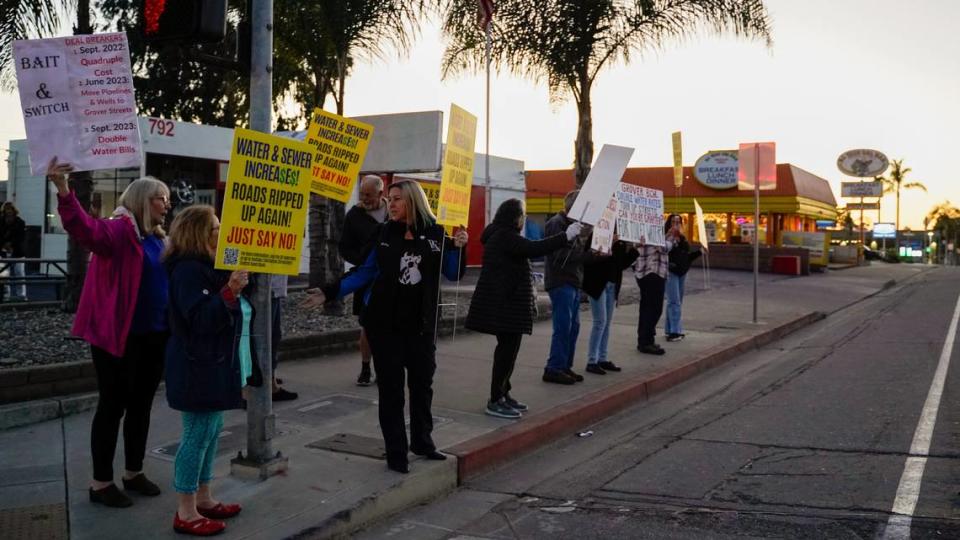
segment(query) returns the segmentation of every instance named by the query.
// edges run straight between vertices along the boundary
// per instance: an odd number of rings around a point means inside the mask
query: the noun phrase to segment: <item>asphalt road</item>
[[[940,396],[931,391],[944,350],[951,352],[947,337],[958,308],[960,270],[941,267],[836,313],[811,327],[676,388],[662,396],[591,427],[592,437],[572,436],[467,485],[443,499],[408,512],[365,532],[358,538],[577,538],[653,538],[662,539],[754,538],[960,538],[960,351],[953,349]],[[911,518],[892,513],[895,506]]]

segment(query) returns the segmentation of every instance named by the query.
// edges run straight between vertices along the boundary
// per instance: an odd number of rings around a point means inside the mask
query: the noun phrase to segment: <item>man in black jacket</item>
[[[0,254],[0,258],[24,258],[25,222],[19,216],[19,212],[14,204],[9,201],[0,206]],[[4,285],[5,295],[12,300],[18,300],[27,301],[25,281],[12,286]],[[10,268],[10,276],[16,278],[24,278],[24,268],[23,263],[11,263]]]
[[[380,226],[387,218],[387,203],[383,196],[383,180],[377,175],[366,175],[360,180],[359,202],[346,213],[342,237],[338,246],[341,257],[352,265],[359,266],[364,262],[371,250]],[[359,346],[361,354],[362,367],[357,382],[357,386],[369,386],[371,382],[371,351],[365,332],[361,326]],[[353,314],[359,316],[363,307],[363,300],[366,290],[361,290],[353,294]]]

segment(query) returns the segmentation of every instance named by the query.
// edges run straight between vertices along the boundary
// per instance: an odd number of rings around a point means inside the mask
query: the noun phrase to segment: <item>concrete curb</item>
[[[428,468],[402,476],[400,480],[383,490],[369,494],[352,506],[339,511],[319,523],[289,537],[298,540],[338,538],[349,538],[351,534],[372,523],[416,505],[425,503],[453,491],[457,486],[457,465],[452,458]]]
[[[742,338],[731,345],[720,346],[702,353],[699,357],[682,365],[651,375],[640,376],[596,391],[543,412],[528,416],[522,421],[464,442],[444,450],[458,457],[458,479],[460,484],[485,472],[545,445],[632,405],[646,400],[703,372],[720,365],[744,353],[756,349],[825,318],[825,313],[812,312],[752,336]]]
[[[98,400],[98,394],[95,392],[68,396],[58,398],[37,400],[0,406],[0,430],[4,430],[63,417],[82,412],[95,408]]]

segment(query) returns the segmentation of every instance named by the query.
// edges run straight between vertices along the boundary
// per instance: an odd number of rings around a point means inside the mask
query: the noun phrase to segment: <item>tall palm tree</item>
[[[601,70],[620,62],[627,64],[635,53],[662,48],[668,43],[682,40],[704,27],[717,33],[730,32],[737,36],[761,40],[771,46],[771,31],[767,11],[761,0],[499,0],[493,24],[491,58],[498,68],[505,67],[513,73],[548,85],[551,101],[559,102],[568,97],[573,97],[578,113],[578,124],[575,145],[575,176],[578,187],[586,179],[593,157],[591,89]],[[443,5],[446,13],[443,29],[449,41],[443,62],[443,76],[465,71],[479,71],[485,64],[484,32],[476,25],[478,5],[477,0],[444,0]]]
[[[882,177],[877,178],[883,185],[883,195],[895,193],[896,197],[896,230],[900,231],[900,193],[902,189],[918,189],[927,192],[926,186],[920,182],[916,181],[907,182],[905,179],[907,174],[913,171],[908,167],[903,167],[903,159],[892,161],[887,175]]]
[[[420,16],[425,12],[425,0],[323,0],[307,3],[296,0],[278,0],[275,5],[277,27],[285,29],[276,36],[276,49],[284,59],[277,62],[278,73],[293,81],[286,94],[300,103],[299,118],[284,118],[285,124],[305,123],[315,107],[322,107],[328,94],[333,97],[337,114],[344,115],[345,83],[356,56],[382,57],[387,43],[400,52],[408,51],[412,39],[418,32]],[[317,286],[329,283],[338,277],[343,266],[336,244],[343,231],[344,204],[312,194],[309,213],[310,247],[310,285]]]

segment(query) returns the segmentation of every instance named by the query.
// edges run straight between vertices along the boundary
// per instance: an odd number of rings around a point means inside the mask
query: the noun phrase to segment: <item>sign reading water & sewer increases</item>
[[[59,162],[71,163],[77,171],[133,167],[141,165],[141,147],[126,33],[108,33],[44,39],[14,41],[13,52],[22,110],[28,141],[32,174],[43,175],[51,158],[56,156]]]
[[[263,273],[298,275],[310,189],[311,171],[314,149],[308,144],[291,139],[239,128],[235,130],[228,171],[215,268],[230,270],[246,270]]]
[[[455,226],[466,226],[468,222],[475,155],[475,142],[477,119],[465,110],[451,103],[446,146],[442,166],[437,222],[442,225]]]
[[[620,239],[629,242],[665,247],[665,242],[663,226],[664,203],[662,191],[652,189],[621,182],[618,189],[614,194],[618,204],[617,228]]]
[[[311,173],[312,177],[310,188],[312,192],[324,197],[346,203],[352,195],[374,129],[371,125],[334,114],[318,108],[313,112],[305,140],[315,151]]]

